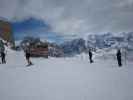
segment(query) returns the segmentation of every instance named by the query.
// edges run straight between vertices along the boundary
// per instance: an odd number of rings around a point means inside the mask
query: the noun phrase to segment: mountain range
[[[55,42],[51,42],[47,41],[49,45],[49,52],[51,56],[58,56],[56,57],[65,56],[71,56],[85,52],[88,52],[89,49],[91,49],[95,51],[98,50],[106,49],[110,50],[115,49],[126,49],[128,51],[133,51],[133,32],[128,32],[130,33],[121,33],[117,35],[113,35],[112,33],[108,33],[100,35],[94,35],[92,34],[87,36],[89,37],[85,40],[84,38],[71,39],[73,40],[66,41],[60,44],[59,44]],[[31,40],[36,42],[40,40],[39,39],[31,37],[32,38],[28,38]]]

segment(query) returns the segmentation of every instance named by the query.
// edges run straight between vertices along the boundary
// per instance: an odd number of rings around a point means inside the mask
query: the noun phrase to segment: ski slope
[[[133,100],[133,63],[129,62],[125,65],[123,67],[119,68],[116,61],[111,59],[95,59],[95,63],[91,64],[90,64],[88,60],[88,56],[84,55],[80,55],[72,58],[51,58],[47,59],[41,58],[33,58],[32,60],[34,64],[33,66],[27,67],[26,68],[26,63],[23,52],[20,52],[8,51],[7,58],[7,64],[5,65],[0,64],[0,100]]]

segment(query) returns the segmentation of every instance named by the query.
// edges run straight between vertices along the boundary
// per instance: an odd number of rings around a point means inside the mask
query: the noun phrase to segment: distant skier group
[[[119,49],[118,49],[116,55],[117,60],[119,68],[120,67],[122,66],[121,54],[121,50]],[[89,49],[89,53],[88,51],[90,63],[93,63],[94,62],[92,58],[93,54],[92,55],[92,51],[93,50]]]
[[[0,65],[1,63],[4,64],[6,63],[5,55],[6,57],[5,48],[5,44],[1,39],[0,42],[0,54],[1,60]],[[33,64],[30,59],[31,55],[30,50],[30,45],[27,45],[24,50],[25,54],[25,57],[28,64],[27,66],[33,65]],[[122,66],[121,54],[121,50],[119,49],[118,49],[116,55],[117,60],[119,68],[120,67]],[[92,58],[93,56],[92,50],[90,48],[88,53],[89,55],[89,59],[90,63],[93,63],[94,62]]]
[[[4,41],[0,39],[0,54],[1,60],[0,64],[6,64],[6,59],[5,56],[6,58],[6,54],[5,47],[6,43],[4,43]],[[26,60],[28,64],[26,65],[28,66],[32,65],[32,63],[30,59],[30,55],[31,57],[30,52],[30,46],[26,46],[25,50],[24,48],[25,56]]]

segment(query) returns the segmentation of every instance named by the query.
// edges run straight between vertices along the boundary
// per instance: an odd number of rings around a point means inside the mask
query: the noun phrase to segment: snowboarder
[[[32,64],[32,63],[30,59],[31,54],[30,53],[30,46],[28,46],[30,45],[26,46],[24,52],[25,52],[25,56],[28,64],[27,66],[33,65]]]
[[[121,56],[121,52],[119,48],[117,51],[116,57],[117,55],[117,59],[118,65],[120,68],[122,65]]]
[[[5,50],[4,43],[1,39],[0,42],[0,52],[2,64],[5,64],[6,63],[5,56]]]
[[[90,49],[89,50],[89,57],[90,63],[93,63],[92,56],[93,55]]]

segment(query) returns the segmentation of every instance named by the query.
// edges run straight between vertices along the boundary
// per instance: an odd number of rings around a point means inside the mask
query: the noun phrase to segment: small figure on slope
[[[33,65],[30,59],[31,56],[30,51],[30,45],[27,45],[24,50],[26,59],[28,64],[27,66]]]
[[[93,54],[92,53],[91,49],[89,49],[89,57],[90,63],[93,63],[94,61],[92,59]]]
[[[118,66],[121,67],[122,65],[121,57],[121,53],[120,49],[118,49],[116,54],[117,58]]]
[[[6,63],[5,56],[5,50],[4,43],[1,39],[0,42],[0,52],[2,64],[5,64]]]

